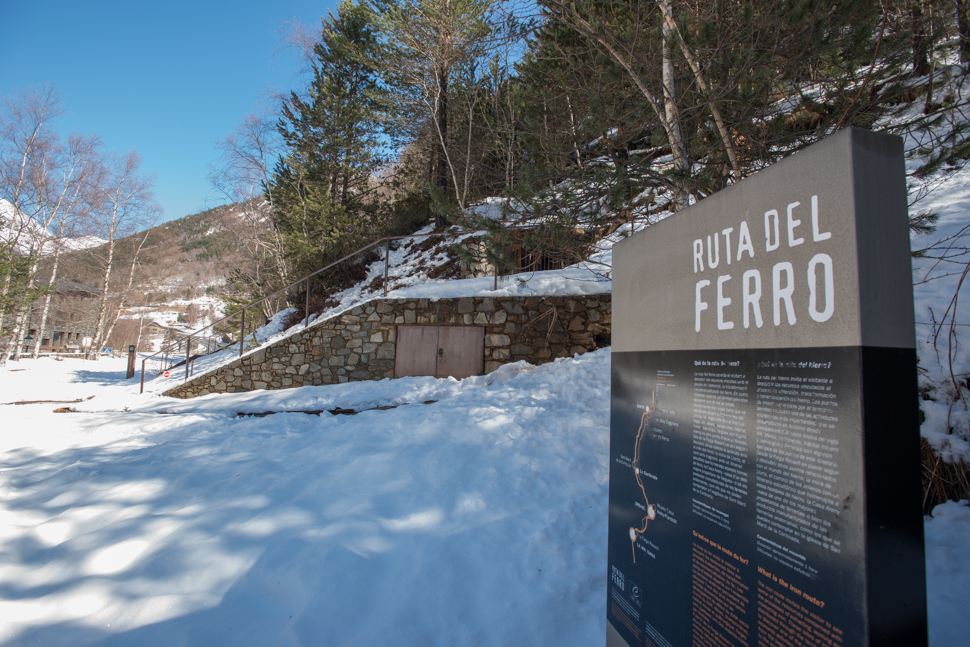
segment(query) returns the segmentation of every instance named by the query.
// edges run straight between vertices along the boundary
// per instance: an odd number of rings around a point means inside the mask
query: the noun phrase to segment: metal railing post
[[[145,364],[146,366],[147,357],[142,362],[141,376],[140,393],[144,393]]]
[[[244,351],[245,335],[245,317],[246,309],[244,308],[242,309],[241,320],[240,345],[239,356],[242,357]]]
[[[304,329],[308,327],[310,311],[309,312],[310,297],[310,278],[309,275],[306,279],[305,302],[305,316]]]
[[[388,285],[389,263],[389,246],[390,238],[385,240],[385,253],[384,276],[383,295],[386,297],[388,293]]]
[[[186,366],[185,377],[187,381],[190,376],[190,370],[191,346],[192,336],[190,335],[186,342]]]

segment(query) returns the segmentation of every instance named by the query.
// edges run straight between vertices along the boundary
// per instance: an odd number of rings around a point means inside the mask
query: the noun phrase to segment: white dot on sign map
[[[636,474],[639,475],[640,471],[639,472],[639,468],[634,468]]]
[[[654,505],[649,505],[647,509],[647,515],[650,520],[654,519],[656,514],[656,509]]]
[[[635,528],[631,527],[629,530],[629,534],[631,541],[635,541],[637,533]]]

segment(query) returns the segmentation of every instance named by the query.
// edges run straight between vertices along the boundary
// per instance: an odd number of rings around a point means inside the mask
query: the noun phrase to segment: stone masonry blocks
[[[539,364],[610,345],[611,297],[607,293],[587,296],[505,297],[468,297],[445,299],[375,299],[330,319],[314,322],[307,331],[295,334],[192,379],[166,392],[170,397],[191,398],[211,393],[288,388],[390,378],[394,376],[397,324],[479,325],[485,328],[484,366],[486,374],[507,363],[522,360]]]

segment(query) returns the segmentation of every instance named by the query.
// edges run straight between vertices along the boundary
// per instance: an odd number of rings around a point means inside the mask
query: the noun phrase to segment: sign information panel
[[[746,645],[926,645],[926,622],[914,330],[905,179],[901,139],[849,128],[723,191],[615,246],[609,511],[608,646],[703,647]]]

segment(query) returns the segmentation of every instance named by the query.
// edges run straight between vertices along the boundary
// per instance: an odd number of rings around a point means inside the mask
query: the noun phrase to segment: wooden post
[[[388,285],[389,263],[389,243],[390,239],[389,238],[385,240],[385,256],[384,279],[383,294],[386,298],[388,291]]]
[[[141,376],[140,393],[144,393],[144,382],[145,370],[145,366],[147,359],[148,358],[144,359],[143,359],[142,363]]]
[[[245,307],[241,314],[241,323],[240,342],[239,356],[242,357],[244,349],[245,333]]]
[[[192,336],[190,335],[186,341],[186,368],[185,375],[187,381],[190,374],[189,366],[191,359],[191,348]]]
[[[134,377],[135,369],[135,361],[136,345],[129,345],[128,360],[126,375],[126,379],[130,379]]]
[[[306,280],[305,307],[305,317],[304,328],[306,329],[308,325],[310,312],[309,310],[310,296],[310,277],[308,276]]]

